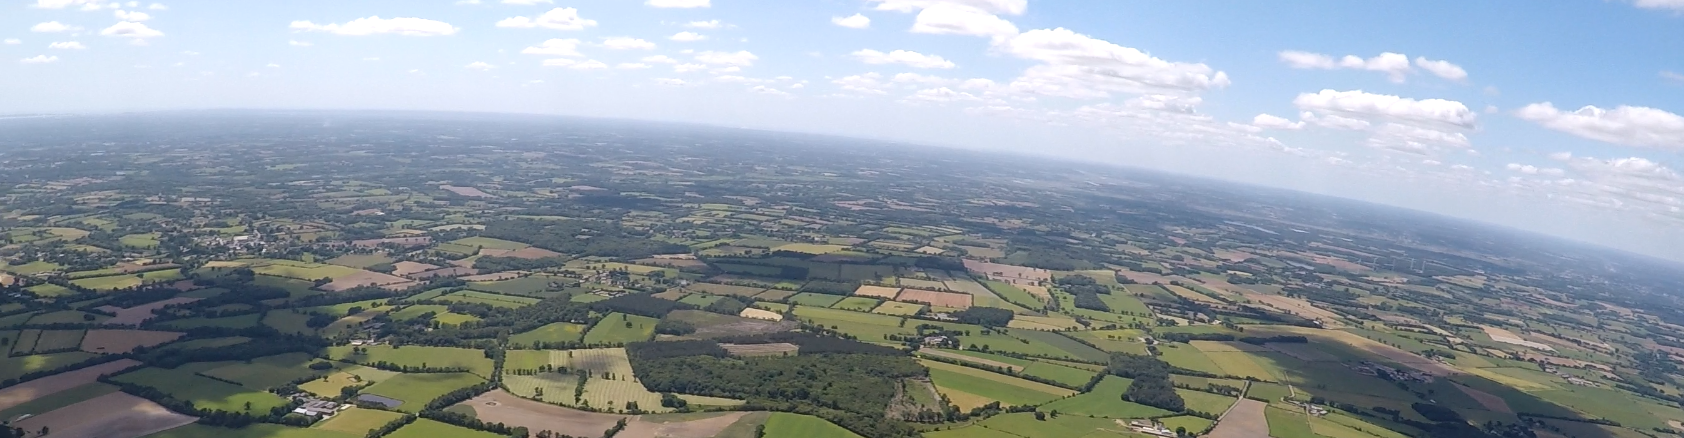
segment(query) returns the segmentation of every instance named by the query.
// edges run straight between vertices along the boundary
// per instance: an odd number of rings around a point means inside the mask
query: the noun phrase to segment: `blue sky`
[[[1567,0],[1544,3],[1425,1],[1182,2],[991,0],[606,0],[202,1],[8,0],[0,12],[0,114],[71,113],[204,108],[398,109],[521,112],[675,121],[842,135],[1105,162],[1283,187],[1423,209],[1684,260],[1684,177],[1678,174],[1684,131],[1684,0]]]

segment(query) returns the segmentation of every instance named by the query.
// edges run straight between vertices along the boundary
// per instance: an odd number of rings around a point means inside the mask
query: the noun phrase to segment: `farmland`
[[[1625,438],[1678,428],[1683,334],[1676,266],[1412,213],[1209,182],[1196,184],[1094,166],[896,147],[876,153],[745,131],[739,137],[677,128],[659,134],[582,122],[478,124],[449,120],[359,119],[256,115],[254,125],[210,123],[173,130],[168,120],[147,120],[160,137],[144,142],[104,138],[111,129],[79,129],[76,141],[31,140],[29,132],[9,130],[5,139],[35,146],[5,150],[9,182],[0,194],[0,340],[0,416],[37,414],[55,435],[125,435],[109,427],[126,421],[162,429],[161,437],[360,437],[398,415],[362,407],[310,425],[262,423],[294,383],[308,397],[336,399],[348,388],[401,401],[395,411],[446,418],[429,402],[466,387],[449,411],[578,436],[597,436],[627,418],[625,436],[800,436],[1048,438],[1120,436],[1129,420],[1153,419],[1211,437],[1270,430],[1279,438],[1431,437],[1456,423],[1526,428],[1543,437]],[[388,436],[508,434],[418,421]],[[228,411],[185,426],[184,403]],[[259,422],[238,429],[210,425],[233,420]],[[61,123],[48,117],[2,124]]]

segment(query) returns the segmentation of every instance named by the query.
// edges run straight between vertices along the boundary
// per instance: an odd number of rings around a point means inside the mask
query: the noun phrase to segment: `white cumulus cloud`
[[[293,40],[289,40],[288,43],[290,46],[303,47],[308,47],[313,45],[313,43],[302,41]]]
[[[485,62],[476,61],[465,66],[465,68],[473,70],[486,71],[491,70],[497,68],[496,66]]]
[[[674,64],[678,62],[677,60],[665,55],[652,55],[640,59],[641,62],[648,63],[655,63]]]
[[[146,39],[164,36],[164,33],[153,29],[141,23],[124,21],[117,23],[100,31],[100,35],[104,36],[129,38],[139,41]]]
[[[1122,46],[1062,28],[1028,31],[1004,41],[998,48],[1002,53],[1045,63],[1030,68],[1009,86],[1015,90],[1038,94],[1087,99],[1108,97],[1111,92],[1139,94],[1172,92],[1185,93],[1225,87],[1231,83],[1226,74],[1201,63],[1185,63],[1168,61],[1151,56],[1137,49]]]
[[[683,42],[691,42],[705,40],[707,36],[693,32],[683,31],[675,34],[668,38],[669,40]]]
[[[961,4],[947,3],[939,3],[923,9],[916,17],[911,31],[915,33],[979,36],[1003,38],[1018,34],[1018,28],[1010,22],[982,9]]]
[[[1301,129],[1306,123],[1302,121],[1298,122],[1292,122],[1288,119],[1264,113],[1255,116],[1251,125],[1261,128],[1270,129],[1279,129],[1294,130]]]
[[[48,47],[52,49],[82,50],[89,48],[80,42],[72,41],[67,42],[54,42],[49,44]]]
[[[599,61],[591,60],[578,61],[573,59],[559,58],[555,59],[550,59],[543,61],[542,65],[548,67],[563,67],[576,70],[586,70],[607,69],[608,65]]]
[[[1634,0],[1633,3],[1636,7],[1648,9],[1668,9],[1678,11],[1684,11],[1684,0]]]
[[[528,6],[542,4],[553,4],[554,0],[502,0],[500,3],[512,5],[519,5]]]
[[[597,26],[596,20],[582,18],[576,8],[555,8],[535,17],[517,16],[498,21],[495,25],[499,27],[514,28],[543,28],[557,30],[582,30],[587,27]]]
[[[33,57],[21,59],[19,63],[26,64],[39,64],[54,63],[60,59],[56,56],[38,55]]]
[[[683,27],[701,29],[718,29],[724,26],[720,20],[709,20],[705,21],[692,21],[685,24]]]
[[[653,67],[649,64],[643,63],[621,63],[616,65],[616,68],[621,69],[629,70],[640,69],[647,69]]]
[[[916,68],[927,69],[949,69],[957,66],[952,62],[936,55],[930,55],[904,50],[897,50],[887,53],[870,49],[864,49],[851,53],[855,58],[862,62],[869,64],[901,64]]]
[[[1317,93],[1302,93],[1294,99],[1294,104],[1304,110],[1335,112],[1350,115],[1388,118],[1403,121],[1438,124],[1462,128],[1473,128],[1478,115],[1459,102],[1441,99],[1427,99],[1419,100],[1390,95],[1372,94],[1361,90],[1343,91],[1325,89]]]
[[[536,46],[524,48],[520,53],[534,55],[575,57],[582,56],[577,50],[580,41],[576,39],[549,39]]]
[[[861,14],[857,13],[847,17],[834,17],[830,20],[833,24],[844,27],[856,29],[865,29],[870,27],[871,19]]]
[[[135,11],[116,10],[114,13],[117,19],[121,21],[132,21],[137,22],[150,20],[151,16],[147,13]]]
[[[4,45],[18,45],[22,44],[22,40],[15,38],[9,38],[4,40]]]
[[[603,39],[602,47],[613,50],[644,50],[653,49],[657,46],[653,43],[642,39],[627,37],[608,37]]]
[[[383,34],[392,34],[404,36],[446,36],[455,34],[459,29],[447,23],[434,20],[411,17],[400,17],[385,19],[377,16],[352,20],[342,24],[337,23],[319,24],[306,20],[292,22],[289,27],[295,31],[323,32],[346,36],[363,36]]]
[[[1443,79],[1460,82],[1465,80],[1469,75],[1462,67],[1444,60],[1430,60],[1424,57],[1417,57],[1414,61],[1415,65]]]
[[[1684,149],[1684,117],[1661,109],[1621,105],[1612,109],[1605,109],[1594,106],[1586,106],[1571,112],[1561,111],[1548,102],[1527,105],[1514,113],[1519,117],[1538,124],[1546,128],[1584,138],[1622,145],[1671,149]]]
[[[1413,71],[1408,57],[1402,54],[1386,52],[1374,57],[1365,59],[1354,55],[1348,55],[1336,60],[1330,56],[1317,53],[1289,50],[1278,53],[1279,59],[1290,67],[1301,69],[1352,69],[1374,71],[1385,73],[1394,82],[1403,82],[1409,73]]]
[[[939,5],[959,5],[978,9],[993,13],[1001,13],[1015,15],[1021,15],[1027,10],[1028,0],[868,0],[879,4],[877,10],[904,12],[912,12],[922,10]]]

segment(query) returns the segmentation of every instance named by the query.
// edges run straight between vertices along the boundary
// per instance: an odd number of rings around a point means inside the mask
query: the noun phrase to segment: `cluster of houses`
[[[1346,365],[1357,372],[1366,375],[1385,378],[1396,381],[1410,381],[1428,384],[1433,383],[1434,377],[1430,374],[1424,372],[1413,370],[1402,370],[1379,364],[1369,361],[1363,361],[1355,365]]]
[[[304,403],[293,410],[293,413],[310,417],[314,419],[323,419],[328,418],[343,410],[349,409],[353,405],[337,403],[332,401],[319,399],[302,394],[294,395],[294,399]]]
[[[1601,385],[1593,381],[1587,380],[1561,370],[1557,367],[1552,365],[1544,365],[1543,371],[1554,375],[1565,380],[1574,385],[1590,387],[1600,387]]]
[[[1290,399],[1286,399],[1287,402],[1302,409],[1308,414],[1319,417],[1327,415],[1330,411],[1322,406],[1311,403],[1294,400]]]
[[[1129,426],[1133,431],[1144,434],[1161,437],[1168,437],[1170,438],[1177,437],[1175,431],[1169,429],[1162,424],[1153,420],[1134,420],[1129,422]]]

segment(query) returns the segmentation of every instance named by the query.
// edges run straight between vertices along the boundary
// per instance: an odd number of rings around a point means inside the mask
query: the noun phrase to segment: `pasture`
[[[1062,397],[1074,394],[1075,391],[1004,375],[961,366],[925,360],[919,362],[929,369],[932,382],[959,407],[966,410],[986,404],[990,401],[999,401],[1004,405],[1028,405],[1044,403]]]
[[[436,298],[436,301],[464,303],[483,304],[495,307],[512,308],[524,307],[542,301],[536,298],[495,294],[466,290],[452,293]]]
[[[1319,436],[1313,432],[1304,414],[1290,411],[1272,405],[1264,409],[1268,426],[1269,436],[1276,438],[1318,438]]]
[[[166,321],[157,324],[158,326],[175,329],[188,329],[206,327],[228,328],[235,329],[259,326],[262,314],[256,313],[217,318],[211,318],[197,317]]]
[[[870,312],[881,314],[895,316],[911,316],[916,315],[924,311],[927,307],[926,305],[891,301],[885,301]]]
[[[33,352],[53,352],[78,349],[85,334],[84,330],[44,330],[38,332],[38,337],[33,346]]]
[[[155,248],[160,245],[159,237],[158,233],[146,233],[142,234],[132,234],[121,236],[118,241],[119,244],[124,246],[143,249],[150,249]]]
[[[532,246],[524,243],[479,236],[454,240],[447,243],[469,247],[473,247],[482,249],[515,250],[523,249]]]
[[[430,401],[453,391],[484,383],[485,379],[466,373],[403,373],[388,378],[364,389],[360,393],[377,395],[402,401],[403,403],[395,408],[399,411],[412,413],[421,412]]]
[[[377,254],[346,254],[324,261],[328,264],[343,266],[362,269],[381,264],[392,263],[394,259],[384,254]]]
[[[87,352],[111,354],[118,354],[127,353],[139,347],[149,347],[167,343],[181,337],[184,333],[171,332],[136,330],[96,330],[87,331],[81,340],[80,349]]]
[[[465,428],[427,419],[421,418],[385,436],[391,438],[434,438],[441,437],[464,438],[505,438],[501,435]]]
[[[587,328],[585,325],[562,322],[557,322],[538,327],[530,331],[510,335],[508,341],[511,346],[531,346],[539,342],[551,343],[570,342],[577,342],[582,339]]]
[[[835,438],[859,438],[859,435],[827,421],[813,416],[787,413],[775,412],[765,422],[765,435],[771,437]]]
[[[1132,383],[1130,379],[1113,376],[1106,376],[1091,390],[1078,396],[1057,400],[1041,406],[1037,410],[1048,412],[1056,410],[1061,413],[1118,419],[1157,417],[1171,414],[1169,411],[1123,400],[1122,395]]]
[[[864,312],[869,312],[876,308],[880,301],[875,299],[862,297],[848,297],[839,301],[830,307],[837,309]]]
[[[278,259],[259,259],[249,266],[255,273],[265,275],[309,281],[325,278],[334,279],[360,273],[360,269],[343,266]]]
[[[199,372],[203,375],[237,383],[248,388],[263,390],[284,385],[299,379],[331,373],[333,369],[319,371],[308,368],[310,364],[322,361],[307,353],[290,353],[263,357]]]
[[[981,422],[980,425],[991,430],[1005,433],[1011,436],[1030,438],[1052,438],[1100,436],[1130,436],[1112,433],[1095,433],[1104,430],[1120,431],[1125,429],[1122,425],[1117,424],[1115,420],[1104,418],[1093,418],[1074,415],[1062,415],[1051,417],[1044,421],[1036,420],[1033,413],[1023,412],[995,416]]]
[[[306,324],[311,316],[287,310],[272,310],[265,313],[259,323],[287,334],[311,335],[317,331]]]
[[[73,324],[100,323],[112,318],[108,316],[72,310],[63,310],[59,311],[39,314],[31,318],[29,318],[27,324],[35,325],[58,324]]]
[[[352,408],[336,414],[331,418],[311,426],[312,429],[342,432],[356,436],[364,436],[371,430],[379,428],[392,421],[402,417],[401,413],[372,409]]]
[[[934,306],[957,308],[961,309],[971,307],[974,296],[967,294],[943,292],[906,288],[896,297],[896,301],[924,303]]]
[[[338,397],[343,387],[373,382],[383,381],[398,375],[400,373],[356,365],[340,364],[335,364],[339,371],[333,372],[320,378],[300,384],[298,388],[323,397]]]
[[[1190,410],[1220,415],[1228,409],[1237,399],[1233,397],[1198,391],[1182,389],[1176,389],[1177,394],[1181,396],[1185,402],[1185,407]]]
[[[819,307],[823,307],[828,308],[838,303],[845,297],[836,295],[821,294],[806,292],[795,294],[785,299],[789,303],[802,306]]]
[[[1078,369],[1034,360],[1021,370],[1020,374],[1047,379],[1070,387],[1083,387],[1096,373],[1092,371]]]
[[[646,341],[653,337],[655,324],[659,323],[657,319],[643,316],[618,313],[610,313],[598,322],[587,331],[583,339],[586,344],[593,345],[607,345]]]
[[[466,368],[469,372],[483,377],[490,376],[493,370],[493,361],[484,357],[483,350],[446,347],[412,346],[395,347],[388,345],[363,347],[365,354],[352,354],[352,346],[340,346],[328,347],[326,351],[329,358],[335,360],[361,364],[365,364],[384,361],[401,366],[408,366],[438,368]]]
[[[543,275],[531,275],[524,277],[491,281],[471,281],[467,287],[472,290],[511,295],[541,297],[550,287],[550,283],[556,279]]]
[[[114,381],[151,387],[167,394],[172,398],[193,402],[198,408],[252,413],[264,416],[272,408],[285,405],[286,401],[276,395],[196,375],[191,370],[179,369],[143,368],[138,370],[112,377]],[[249,403],[250,409],[245,408]]]
[[[446,305],[417,304],[419,305],[409,305],[390,314],[393,321],[407,321],[419,318],[429,313],[433,314],[432,320],[443,324],[454,325],[470,321],[476,321],[480,318],[471,315],[451,313]]]

